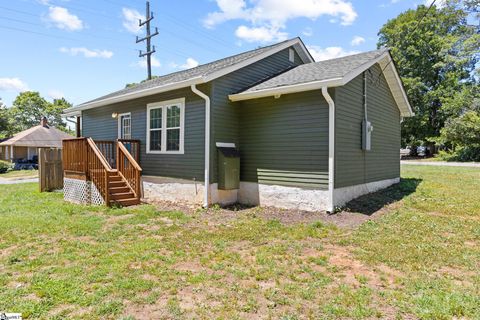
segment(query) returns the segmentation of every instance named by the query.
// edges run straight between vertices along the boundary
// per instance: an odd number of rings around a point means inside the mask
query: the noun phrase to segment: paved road
[[[420,161],[408,160],[404,160],[400,162],[403,165],[414,165],[435,166],[447,166],[468,167],[479,167],[480,169],[480,163],[476,162],[468,162],[464,163],[460,162],[454,162],[434,161]]]
[[[38,182],[38,178],[19,179],[12,179],[0,178],[0,185],[8,184],[12,184],[27,183]]]

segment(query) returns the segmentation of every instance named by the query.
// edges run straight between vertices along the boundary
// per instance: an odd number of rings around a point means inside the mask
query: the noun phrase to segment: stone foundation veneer
[[[203,202],[204,185],[201,183],[194,184],[194,183],[181,183],[174,182],[158,183],[143,181],[143,196],[146,201],[150,200],[178,202],[194,204],[201,206]],[[227,205],[236,203],[238,198],[237,196],[238,190],[218,190],[218,186],[216,183],[210,185],[210,203],[212,204],[217,203],[223,205]]]
[[[400,178],[393,178],[395,179],[390,179],[372,182],[364,184],[357,185],[334,189],[334,193],[333,198],[335,207],[340,207],[344,205],[348,202],[356,198],[366,194],[372,193],[377,191],[388,187],[392,185],[400,182]]]
[[[254,205],[283,208],[284,209],[294,209],[308,211],[322,211],[327,209],[328,205],[328,190],[312,189],[308,189],[275,185],[267,185],[250,182],[241,182],[239,193],[238,202],[245,204]]]
[[[239,190],[219,190],[216,183],[210,185],[210,204],[216,204],[227,205],[235,203],[239,203],[249,205],[256,205],[281,208],[286,209],[294,209],[308,211],[324,211],[328,209],[329,198],[329,194],[328,190],[313,189],[308,189],[275,185],[267,185],[250,182],[241,182]],[[144,197],[147,201],[152,200],[179,202],[193,204],[201,206],[203,202],[203,196],[204,186],[200,183],[195,184],[190,182],[179,183],[171,181],[158,183],[143,181]],[[401,178],[390,179],[337,189],[334,190],[334,202],[336,208],[345,204],[349,201],[360,196],[377,191],[399,182]]]

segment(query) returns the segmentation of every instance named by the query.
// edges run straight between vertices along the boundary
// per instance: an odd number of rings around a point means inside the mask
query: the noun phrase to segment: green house
[[[316,63],[299,37],[276,44],[242,53],[186,70],[166,75],[104,96],[66,110],[66,116],[78,116],[79,134],[97,141],[138,140],[139,149],[136,160],[141,168],[142,197],[147,201],[151,199],[195,203],[202,205],[239,203],[314,211],[331,210],[358,196],[384,188],[398,182],[400,174],[400,125],[402,118],[412,116],[412,110],[388,49],[381,49]],[[66,174],[65,179],[71,184],[75,176]]]

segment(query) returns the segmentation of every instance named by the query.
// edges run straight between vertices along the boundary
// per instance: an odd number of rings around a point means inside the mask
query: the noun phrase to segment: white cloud
[[[280,31],[286,28],[286,23],[290,20],[298,18],[306,18],[314,20],[324,15],[331,16],[339,20],[342,25],[349,25],[353,23],[358,16],[351,3],[346,0],[263,0],[248,1],[248,5],[246,0],[215,0],[220,10],[215,12],[209,13],[203,22],[207,28],[211,28],[226,21],[233,20],[243,20],[251,23],[250,27],[242,26],[238,28],[236,34],[254,34],[248,39],[253,39],[258,38],[260,42],[270,38],[273,40],[289,36],[285,33]]]
[[[158,68],[161,67],[161,63],[160,62],[155,56],[151,56],[151,66],[154,67]],[[147,57],[142,58],[144,59],[139,60],[136,64],[136,66],[146,69],[147,69]]]
[[[8,91],[21,92],[28,91],[29,89],[27,84],[18,78],[0,78],[0,91]]]
[[[237,37],[248,42],[265,42],[282,41],[288,39],[288,34],[284,32],[279,31],[279,29],[274,27],[249,27],[242,25],[237,28],[235,32]]]
[[[53,90],[48,91],[48,98],[49,96],[52,100],[64,98],[64,93],[58,90],[53,89]]]
[[[307,37],[309,37],[313,35],[313,29],[309,27],[308,27],[306,28],[302,31],[302,34]]]
[[[356,36],[352,39],[351,44],[353,46],[357,46],[363,44],[365,42],[365,38],[364,38],[360,36]]]
[[[190,57],[188,57],[184,65],[179,66],[183,69],[188,69],[196,67],[199,65],[199,62],[194,59]]]
[[[438,8],[443,8],[446,4],[446,0],[438,0],[435,2],[435,6]],[[432,4],[433,0],[425,0],[425,6],[429,7]]]
[[[127,31],[132,32],[130,33],[138,34],[140,33],[142,28],[139,25],[139,20],[145,20],[145,16],[139,13],[137,10],[128,8],[122,8],[123,20],[123,25]]]
[[[253,23],[263,22],[267,22],[273,25],[284,25],[288,20],[302,17],[306,18],[315,19],[323,15],[328,15],[340,18],[343,25],[349,25],[356,19],[357,15],[351,3],[344,0],[298,0],[294,1],[290,0],[260,0],[252,1],[253,6],[247,7],[246,0],[216,0],[219,7],[220,11],[208,14],[204,21],[205,25],[210,27],[228,20],[239,19],[247,20]]]
[[[329,59],[337,58],[353,54],[358,53],[358,51],[348,51],[340,47],[332,47],[322,48],[318,46],[307,46],[307,48],[312,55],[316,61],[328,60]]]
[[[62,47],[61,49],[60,47],[60,52],[69,54],[73,56],[82,55],[86,58],[103,58],[108,59],[112,57],[113,56],[113,52],[112,51],[104,50],[99,50],[95,49],[93,50],[83,47],[74,47],[70,48]]]
[[[83,22],[77,16],[70,13],[66,8],[55,6],[50,6],[49,9],[48,20],[52,22],[57,28],[70,31],[74,31],[83,30],[84,26]]]

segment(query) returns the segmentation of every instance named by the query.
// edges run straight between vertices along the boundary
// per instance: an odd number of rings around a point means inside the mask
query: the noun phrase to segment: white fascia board
[[[273,48],[253,57],[241,62],[213,73],[203,78],[204,82],[208,82],[228,74],[252,64],[268,57],[274,54],[297,44],[301,44],[302,48],[306,49],[298,38],[289,41],[277,47]],[[306,52],[308,56],[309,55],[307,50]]]
[[[389,70],[393,73],[396,79],[401,92],[405,103],[408,109],[408,113],[406,113],[402,112],[402,116],[405,117],[410,117],[415,115],[411,107],[410,103],[408,99],[401,80],[396,68],[393,64],[393,60],[390,64],[392,65],[387,69]]]
[[[194,84],[200,84],[204,82],[202,77],[196,77],[184,81],[172,83],[167,85],[156,87],[146,89],[129,93],[122,95],[104,99],[85,104],[64,110],[63,116],[69,116],[79,112],[85,110],[106,105],[130,100],[143,97],[174,90],[188,87]]]
[[[61,116],[66,117],[75,117],[73,116],[77,117],[81,116],[81,110],[75,109],[77,110],[68,111],[71,110],[71,107],[70,109],[66,109],[64,113],[63,112]]]
[[[320,89],[323,87],[334,87],[343,85],[342,78],[332,78],[334,79],[323,80],[304,83],[292,85],[266,89],[229,95],[229,99],[234,102],[239,101],[252,99],[273,96],[301,92],[315,90]]]

